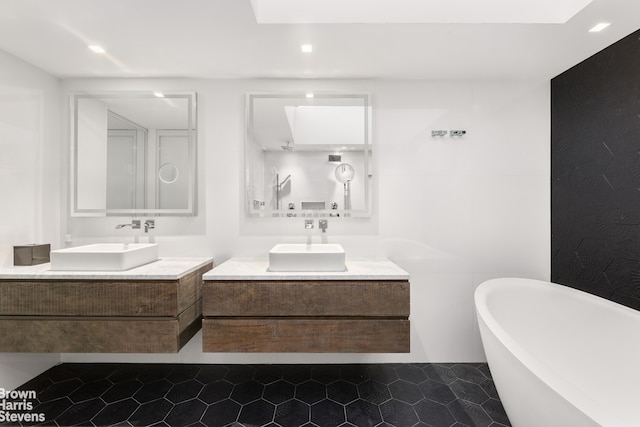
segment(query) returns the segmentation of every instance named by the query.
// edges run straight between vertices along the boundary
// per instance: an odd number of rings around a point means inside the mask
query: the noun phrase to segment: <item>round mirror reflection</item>
[[[166,184],[170,184],[174,183],[178,180],[179,174],[179,169],[175,164],[171,163],[165,163],[159,168],[158,175],[160,181]]]
[[[344,163],[337,166],[335,170],[335,174],[336,178],[339,182],[344,183],[352,181],[354,177],[355,173],[354,167],[346,163]]]

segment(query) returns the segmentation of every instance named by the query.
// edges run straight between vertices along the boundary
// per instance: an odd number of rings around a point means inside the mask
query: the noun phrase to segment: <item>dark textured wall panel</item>
[[[640,310],[640,31],[637,31],[551,80],[551,233],[551,281],[568,285],[609,299]]]

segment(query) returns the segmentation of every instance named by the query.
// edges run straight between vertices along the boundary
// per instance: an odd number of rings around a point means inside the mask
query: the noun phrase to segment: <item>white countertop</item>
[[[345,272],[272,272],[268,270],[268,258],[232,258],[204,274],[203,279],[211,281],[256,280],[409,280],[409,274],[395,264],[386,259],[373,259],[347,258],[345,263],[347,268]]]
[[[39,279],[68,280],[106,280],[110,279],[117,280],[176,280],[212,262],[213,258],[178,258],[162,258],[154,262],[124,271],[51,271],[49,263],[30,266],[17,266],[0,269],[0,280],[12,279],[17,280]]]

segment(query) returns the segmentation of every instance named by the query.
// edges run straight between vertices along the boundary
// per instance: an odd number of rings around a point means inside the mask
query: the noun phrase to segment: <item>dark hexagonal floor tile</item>
[[[272,403],[277,404],[284,402],[293,398],[295,394],[295,386],[283,380],[277,380],[279,381],[270,384],[265,387],[263,395],[264,399]]]
[[[387,385],[371,380],[370,380],[358,385],[359,394],[361,398],[375,404],[379,404],[390,399],[391,395]]]
[[[116,368],[122,366],[126,366],[126,364],[122,365],[118,364],[115,365],[111,364],[72,364],[75,365],[76,373],[74,376],[79,379],[84,383],[88,383],[96,381],[103,379],[107,379]]]
[[[448,405],[447,406],[449,410],[457,421],[462,424],[480,427],[487,427],[491,425],[493,421],[481,406],[464,400],[456,400],[456,401]]]
[[[137,376],[142,374],[146,369],[145,365],[141,364],[122,364],[113,366],[111,373],[107,377],[111,382],[116,383],[127,381],[131,379],[137,378]]]
[[[53,420],[74,404],[66,397],[59,399],[48,401],[35,406],[33,412],[37,413],[41,413],[45,414],[46,421],[49,422]]]
[[[233,384],[238,384],[252,380],[255,374],[256,370],[255,366],[249,365],[230,365],[225,379]]]
[[[109,380],[105,379],[101,379],[90,383],[85,384],[80,387],[68,396],[73,402],[77,403],[82,401],[91,399],[102,395],[106,391],[113,385]]]
[[[418,386],[420,390],[425,397],[429,399],[446,405],[452,402],[457,399],[456,395],[451,391],[450,387],[442,383],[432,380],[427,380]]]
[[[336,426],[343,424],[346,420],[344,406],[333,401],[326,399],[311,406],[311,422],[321,427]]]
[[[274,420],[277,423],[281,426],[299,426],[309,422],[310,420],[310,405],[307,404],[298,400],[292,399],[278,405],[276,409]]]
[[[311,375],[312,365],[286,365],[283,374],[283,379],[293,384],[299,384],[311,379]]]
[[[208,426],[225,426],[237,420],[239,413],[241,409],[241,405],[231,400],[228,399],[209,405],[201,419],[202,423]]]
[[[171,383],[164,379],[161,380],[145,383],[133,396],[134,399],[141,403],[145,403],[151,401],[164,397],[167,393],[173,386]]]
[[[332,383],[327,386],[327,394],[329,398],[337,402],[342,404],[346,404],[355,400],[358,398],[358,393],[356,385],[350,383],[343,380],[339,380]]]
[[[310,380],[296,386],[295,395],[296,398],[304,402],[309,404],[313,404],[327,397],[327,391],[325,386],[315,381]]]
[[[419,384],[427,380],[427,376],[421,368],[407,364],[400,366],[396,368],[396,372],[399,378],[405,381],[410,382],[415,384]]]
[[[236,385],[231,395],[232,399],[242,404],[245,404],[256,400],[262,397],[264,389],[264,385],[256,381],[251,380],[251,381],[246,382]]]
[[[363,365],[355,364],[350,364],[346,365],[340,365],[340,376],[342,380],[349,382],[355,385],[358,385],[368,380],[369,378],[367,371]]]
[[[101,396],[103,400],[107,403],[113,402],[132,397],[143,385],[139,380],[135,379],[129,379],[129,380],[117,383],[112,386]]]
[[[173,370],[173,366],[168,364],[148,364],[150,365],[145,365],[146,367],[142,372],[137,375],[137,379],[138,379],[144,383],[148,383],[164,379],[166,379]]]
[[[494,399],[499,400],[499,397],[495,384],[492,379],[487,379],[486,381],[480,384],[480,387],[486,392],[489,397]]]
[[[261,426],[273,420],[275,409],[275,405],[263,400],[258,400],[242,406],[238,420],[239,423],[247,425],[256,425]]]
[[[412,406],[408,404],[395,399],[392,399],[380,405],[380,411],[384,422],[399,427],[408,426],[412,426],[418,422],[419,420]]]
[[[366,367],[366,371],[370,379],[387,385],[399,379],[397,373],[395,369],[392,365],[370,365]]]
[[[451,371],[450,367],[453,364],[430,364],[422,368],[429,379],[447,384],[450,384],[459,378]]]
[[[174,368],[171,372],[166,379],[174,384],[178,384],[186,381],[195,379],[200,371],[200,367],[197,365],[174,365]]]
[[[457,380],[450,384],[450,387],[454,394],[460,399],[475,403],[480,404],[484,402],[490,398],[485,391],[476,383],[468,382],[464,380]]]
[[[226,381],[216,381],[208,384],[204,386],[199,395],[199,399],[206,403],[210,404],[229,398],[233,390],[234,386]]]
[[[340,367],[337,365],[316,365],[312,370],[312,379],[318,382],[326,385],[336,381],[340,379]]]
[[[283,374],[283,367],[276,365],[262,365],[258,366],[253,379],[265,385],[272,383],[281,379]]]
[[[206,404],[196,399],[183,402],[174,406],[167,416],[164,421],[171,426],[188,426],[198,422],[207,408]]]
[[[413,404],[423,399],[423,395],[419,388],[416,384],[410,383],[404,380],[398,380],[388,386],[390,392],[393,398],[402,401],[406,403]]]
[[[455,424],[456,420],[452,414],[446,406],[440,403],[439,403],[426,399],[415,404],[414,409],[421,421],[428,424],[433,427],[449,427]]]
[[[88,382],[107,377],[108,373],[106,375],[101,367],[106,365],[92,365],[73,363],[65,363],[54,367],[45,373],[50,379],[54,383],[62,382],[74,378],[86,377],[87,374],[92,377]],[[109,369],[113,370],[113,368],[106,366]]]
[[[195,379],[201,382],[206,385],[212,382],[220,381],[220,380],[224,379],[228,372],[228,368],[223,365],[206,365],[202,366]]]
[[[194,398],[198,396],[204,386],[200,383],[194,380],[195,381],[188,381],[177,384],[173,386],[166,395],[165,398],[175,404],[177,404]]]
[[[52,384],[47,387],[37,395],[40,402],[45,402],[62,398],[67,397],[77,389],[84,384],[77,378],[71,378],[69,379]]]
[[[89,424],[89,421],[99,413],[106,405],[102,400],[98,398],[87,400],[85,400],[79,403],[76,403],[66,411],[56,418],[56,422],[60,425],[67,425],[69,426],[83,424]]]
[[[20,390],[43,390],[45,389],[54,383],[51,379],[48,374],[49,371],[46,372],[28,381],[17,389]]]
[[[487,380],[487,378],[484,374],[479,368],[479,364],[477,367],[475,364],[457,364],[451,367],[451,371],[459,378],[469,382],[472,382],[476,384],[480,384]]]
[[[509,420],[507,416],[504,408],[502,404],[499,400],[492,398],[482,404],[481,406],[490,417],[494,421],[501,424],[505,425],[509,425]]]
[[[382,420],[382,419],[378,405],[372,403],[361,399],[358,399],[345,406],[347,421],[352,424],[361,427],[370,427],[378,425]]]
[[[490,369],[487,363],[481,363],[480,365],[479,363],[478,369],[488,378],[492,378],[492,376],[490,370]]]
[[[91,420],[95,425],[102,426],[109,426],[124,422],[138,409],[139,405],[134,399],[126,399],[118,402],[108,404]]]
[[[158,399],[153,401],[142,404],[130,417],[128,421],[135,426],[144,426],[156,423],[162,421],[171,410],[174,405],[166,399]]]

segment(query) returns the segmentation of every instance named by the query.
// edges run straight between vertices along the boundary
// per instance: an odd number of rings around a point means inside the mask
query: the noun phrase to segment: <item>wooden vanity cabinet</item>
[[[205,279],[203,286],[203,352],[298,352],[321,353],[327,352],[346,353],[401,353],[410,351],[410,285],[408,280],[285,280],[209,281]]]
[[[52,278],[0,279],[0,352],[109,353],[177,353],[201,327],[202,311],[201,291],[202,275],[213,267],[213,263],[209,262],[191,272],[169,280],[122,279],[112,277],[101,279],[58,279]]]

